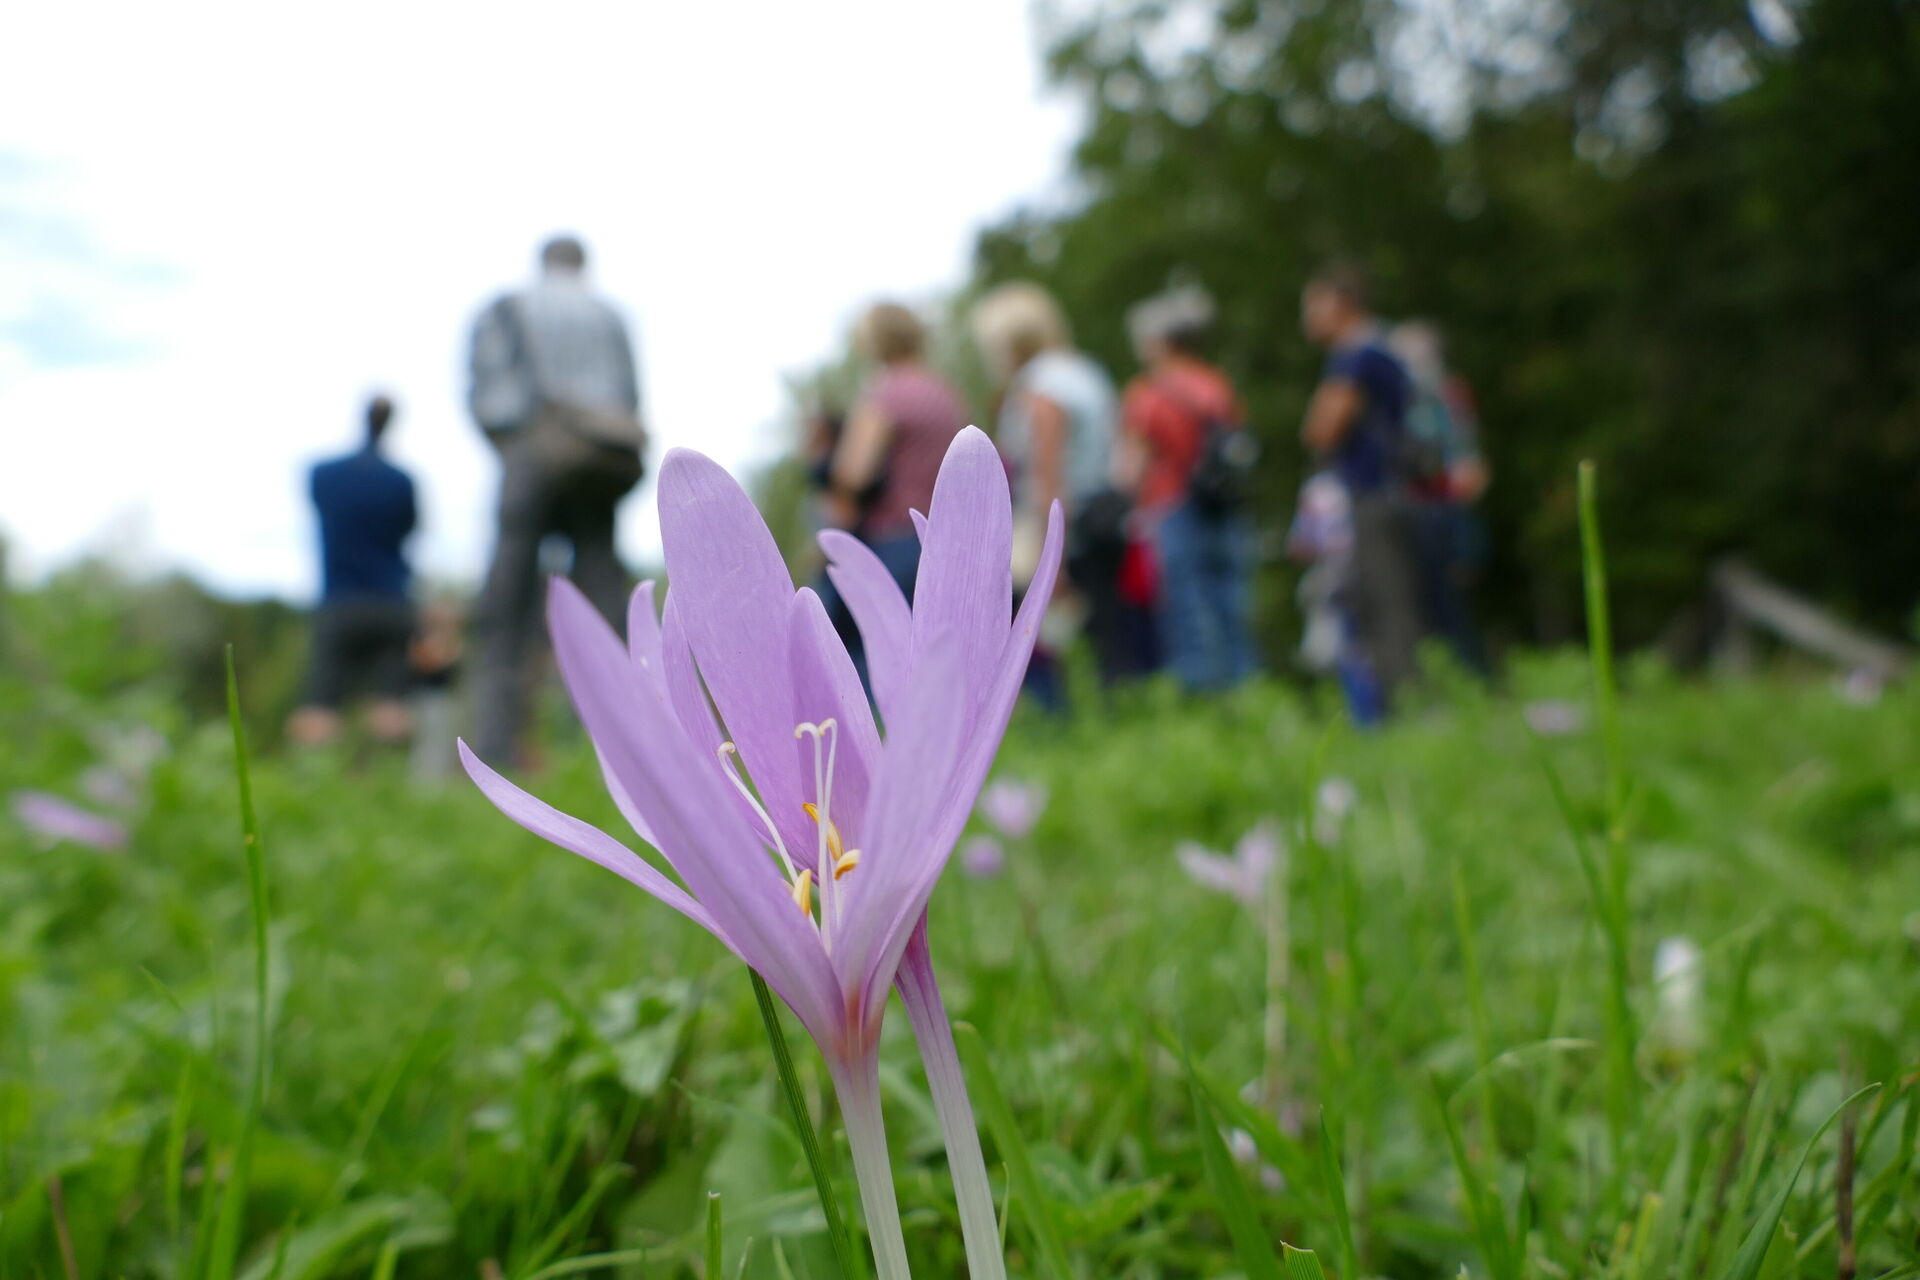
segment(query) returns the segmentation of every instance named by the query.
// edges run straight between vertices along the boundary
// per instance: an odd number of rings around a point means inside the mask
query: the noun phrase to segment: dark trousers
[[[1488,665],[1482,641],[1473,620],[1467,585],[1475,564],[1475,513],[1453,502],[1425,501],[1415,504],[1415,550],[1421,611],[1428,632],[1442,640],[1462,667],[1476,674],[1487,675]]]
[[[306,701],[311,706],[339,709],[356,693],[388,700],[404,699],[412,677],[407,653],[415,625],[415,610],[405,597],[353,596],[323,602],[314,615],[312,658]]]
[[[617,504],[637,484],[640,466],[574,467],[556,474],[540,456],[529,437],[508,437],[501,445],[502,474],[496,548],[476,611],[478,650],[475,677],[476,715],[475,751],[501,768],[515,763],[532,693],[545,593],[539,580],[541,545],[549,537],[565,538],[572,550],[571,579],[615,628],[623,633],[628,579],[613,547]]]
[[[1373,679],[1383,702],[1390,702],[1394,690],[1413,674],[1422,627],[1414,553],[1414,537],[1410,504],[1399,496],[1357,495],[1352,502],[1353,548],[1346,579],[1339,594],[1352,631],[1352,638]]]
[[[1103,684],[1109,686],[1129,678],[1149,674],[1158,666],[1158,623],[1152,612],[1122,598],[1119,578],[1128,549],[1125,543],[1103,544],[1078,551],[1069,558],[1068,578],[1085,599],[1087,614],[1084,631],[1093,649]]]

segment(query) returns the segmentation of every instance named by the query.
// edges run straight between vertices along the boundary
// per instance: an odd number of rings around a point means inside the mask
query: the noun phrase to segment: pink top
[[[967,424],[967,411],[962,397],[949,383],[923,365],[905,364],[883,369],[868,386],[863,403],[879,412],[889,424],[888,444],[883,462],[883,487],[865,522],[870,537],[890,537],[913,531],[909,510],[928,511],[940,465],[951,442]]]

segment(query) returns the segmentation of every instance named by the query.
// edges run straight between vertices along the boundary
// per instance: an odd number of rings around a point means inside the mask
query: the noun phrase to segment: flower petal
[[[1262,885],[1278,863],[1284,850],[1281,833],[1277,825],[1269,819],[1258,823],[1245,834],[1236,846],[1235,856],[1248,883]]]
[[[749,497],[725,470],[706,457],[684,449],[670,450],[661,469],[658,491],[662,536],[676,606],[703,681],[760,797],[790,849],[812,841],[811,823],[800,806],[808,799],[794,752],[787,632],[792,583],[772,537]]]
[[[850,610],[859,628],[875,700],[883,719],[895,708],[907,674],[912,621],[908,601],[886,567],[870,547],[845,532],[829,529],[818,536],[819,545],[829,558],[828,575]]]
[[[795,910],[783,878],[728,798],[729,786],[684,732],[661,682],[634,680],[628,654],[605,621],[572,583],[556,578],[549,594],[549,621],[555,659],[572,700],[594,744],[658,835],[658,848],[680,874],[694,898],[725,933],[736,953],[768,981],[826,1048],[837,1043],[845,1004],[811,922]]]
[[[969,728],[967,745],[940,822],[952,829],[949,841],[958,835],[991,768],[1019,694],[1040,629],[1041,622],[1057,579],[1064,547],[1064,516],[1057,501],[1052,507],[1039,560],[1010,632],[1006,633],[997,666],[984,690],[975,690],[975,711]]]
[[[857,870],[841,883],[843,914],[833,939],[835,967],[845,989],[862,993],[864,1017],[873,1017],[875,1000],[883,1001],[912,928],[919,919],[959,834],[958,827],[943,832],[934,822],[963,749],[966,692],[961,676],[961,637],[937,635],[932,639],[884,745],[872,787],[862,860]]]
[[[1183,842],[1176,848],[1176,857],[1183,870],[1197,884],[1209,889],[1229,894],[1244,901],[1246,897],[1246,888],[1241,866],[1235,859],[1211,852],[1192,842]]]
[[[505,816],[535,835],[595,863],[634,884],[705,929],[732,949],[725,932],[687,892],[629,849],[594,826],[550,806],[491,769],[461,739],[456,746],[467,773],[481,791]]]
[[[948,775],[950,781],[924,819],[925,847],[938,851],[934,880],[969,818],[1000,745],[1019,694],[1047,604],[1056,582],[1064,547],[1064,516],[1057,501],[1050,511],[1046,535],[1037,567],[1010,632],[1005,635],[998,666],[986,690],[966,690],[961,708],[963,718],[971,711],[958,762]],[[943,676],[937,669],[916,667],[913,678],[916,688],[928,680],[959,679],[957,670]],[[901,923],[883,945],[890,954],[908,938],[906,923]],[[919,900],[922,910],[934,887],[931,878]]]
[[[862,846],[871,780],[881,754],[881,743],[869,703],[851,661],[816,593],[804,588],[794,596],[789,627],[792,655],[793,717],[797,723],[818,723],[830,717],[836,721],[830,816],[849,848]],[[812,778],[814,747],[811,739],[795,742],[800,751],[799,765],[803,778]]]
[[[970,426],[955,437],[941,466],[922,540],[923,548],[914,590],[911,649],[915,666],[935,635],[957,635],[961,642],[961,679],[972,689],[987,687],[1005,642],[1011,608],[1011,505],[1006,470],[996,449],[985,434]]]
[[[663,662],[668,693],[680,724],[694,742],[715,756],[726,737],[714,715],[689,646],[683,619],[674,594],[670,591],[666,599],[661,627]]]
[[[1047,798],[1047,789],[1044,784],[1003,778],[987,785],[982,793],[979,809],[990,824],[1009,839],[1020,840],[1029,835],[1044,811]]]
[[[89,811],[49,793],[30,790],[13,792],[12,805],[15,816],[32,831],[52,841],[71,841],[103,851],[115,851],[125,848],[130,835],[124,825]]]
[[[734,768],[720,759],[720,747],[726,740],[724,732],[716,719],[693,658],[673,593],[668,591],[661,623],[662,659],[668,695],[679,723],[695,746],[704,751],[702,758],[714,761],[717,767]],[[743,796],[729,786],[730,799],[745,824],[771,849],[771,841],[759,816]]]
[[[650,579],[639,583],[630,595],[627,617],[627,633],[630,658],[641,672],[659,672],[662,668],[662,645],[661,626],[654,602],[654,581]]]

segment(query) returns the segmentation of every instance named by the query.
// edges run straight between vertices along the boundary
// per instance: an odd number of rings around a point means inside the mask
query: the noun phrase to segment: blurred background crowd
[[[801,582],[818,575],[811,535],[823,526],[853,530],[911,586],[913,526],[943,442],[970,420],[992,432],[1007,461],[1028,559],[1051,501],[1068,514],[1071,567],[1028,691],[1044,707],[1066,704],[1074,653],[1107,686],[1156,672],[1200,695],[1264,672],[1333,679],[1356,720],[1380,719],[1425,654],[1496,680],[1502,650],[1578,636],[1574,462],[1597,459],[1614,528],[1621,635],[1686,663],[1747,651],[1729,618],[1730,564],[1791,597],[1770,627],[1851,668],[1901,661],[1915,601],[1906,532],[1920,512],[1920,175],[1920,19],[1903,0],[1737,0],[1662,8],[1605,0],[1550,7],[1488,3],[1260,5],[1047,6],[1034,14],[1053,94],[1074,104],[1078,135],[1062,185],[978,229],[965,278],[936,291],[915,280],[886,302],[814,307],[818,324],[848,331],[845,350],[788,374],[789,412],[763,431],[752,483]],[[608,610],[649,553],[617,532],[622,497],[643,497],[663,448],[680,443],[742,462],[734,441],[755,427],[687,404],[730,404],[725,375],[681,387],[690,348],[729,368],[729,338],[711,319],[618,284],[596,255],[646,233],[580,202],[591,245],[564,234],[543,246],[537,275],[444,330],[466,363],[466,412],[499,464],[487,487],[485,573],[412,572],[407,551],[450,523],[415,497],[456,469],[445,436],[410,445],[410,426],[459,406],[462,378],[381,380],[348,451],[310,474],[322,545],[319,605],[212,591],[185,574],[35,560],[36,580],[69,608],[100,607],[205,709],[218,704],[217,637],[236,639],[269,720],[303,743],[335,739],[352,695],[374,695],[362,727],[380,741],[463,726],[496,750],[524,738],[539,670],[539,575],[569,571]],[[736,307],[806,308],[808,289],[769,269],[728,285]],[[884,191],[870,213],[850,203],[836,224],[895,233]],[[240,502],[262,479],[218,464],[208,470]],[[6,334],[45,336],[45,308],[5,318]],[[5,518],[17,542],[36,542],[19,496]],[[816,265],[786,250],[797,281]],[[259,435],[277,411],[254,406]]]

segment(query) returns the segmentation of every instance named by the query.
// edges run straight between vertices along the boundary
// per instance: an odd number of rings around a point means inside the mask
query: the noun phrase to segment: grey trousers
[[[1371,495],[1356,497],[1352,503],[1353,549],[1346,580],[1338,595],[1348,614],[1353,635],[1384,695],[1388,695],[1413,674],[1422,627],[1414,557],[1412,514],[1408,503],[1397,496]]]
[[[615,628],[623,633],[628,580],[614,548],[616,506],[641,478],[637,456],[629,469],[617,462],[604,468],[577,468],[553,475],[524,438],[507,437],[501,444],[502,475],[495,553],[476,609],[475,750],[495,767],[508,768],[520,762],[521,739],[535,684],[546,593],[540,580],[541,546],[550,537],[564,538],[572,547],[570,578]]]

